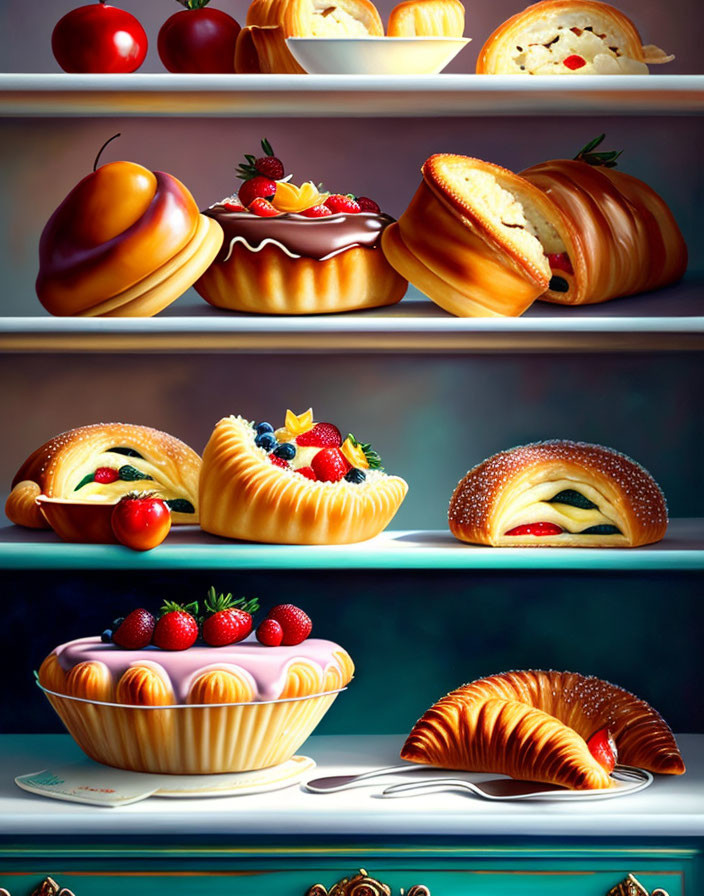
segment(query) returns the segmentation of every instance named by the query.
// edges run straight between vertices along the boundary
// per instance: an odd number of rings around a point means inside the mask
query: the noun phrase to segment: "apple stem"
[[[105,149],[112,141],[121,136],[121,133],[117,133],[108,139],[101,147],[96,156],[93,167],[93,172],[97,171],[98,164],[100,157]],[[103,2],[103,0],[100,1]]]

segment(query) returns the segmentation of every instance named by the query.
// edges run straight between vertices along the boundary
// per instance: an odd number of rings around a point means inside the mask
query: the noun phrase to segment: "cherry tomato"
[[[234,73],[235,46],[241,26],[233,18],[221,10],[205,8],[209,0],[177,0],[187,8],[172,15],[161,27],[158,37],[158,53],[166,69],[175,73]]]
[[[131,73],[140,67],[146,56],[148,44],[147,36],[138,19],[127,11],[111,6],[101,0],[100,2],[76,8],[59,20],[52,33],[52,50],[57,61],[64,71],[74,73]]]
[[[120,500],[113,510],[111,520],[113,533],[120,543],[134,550],[150,550],[162,543],[171,528],[171,511],[163,499],[148,495],[127,495]]]

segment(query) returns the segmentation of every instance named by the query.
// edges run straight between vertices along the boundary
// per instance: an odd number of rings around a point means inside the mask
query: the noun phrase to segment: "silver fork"
[[[478,784],[466,779],[446,777],[413,782],[407,782],[390,785],[382,791],[381,796],[387,798],[411,796],[421,793],[458,790],[468,792],[487,800],[498,801],[528,799],[541,795],[548,796],[567,793],[563,787],[535,782],[518,781],[508,778],[493,779]],[[612,774],[616,781],[641,785],[633,788],[634,792],[649,785],[653,779],[651,774],[643,770],[627,766],[618,766]],[[595,798],[608,798],[620,795],[618,790],[585,791],[581,793],[592,795]]]
[[[302,786],[307,790],[314,793],[327,793],[338,792],[358,785],[367,786],[367,782],[373,785],[374,779],[388,775],[421,771],[443,773],[443,769],[434,769],[421,765],[406,765],[385,767],[358,774],[329,776],[312,779]]]

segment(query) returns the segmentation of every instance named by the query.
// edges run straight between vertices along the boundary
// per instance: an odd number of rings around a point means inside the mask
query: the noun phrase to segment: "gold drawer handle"
[[[392,896],[391,887],[369,876],[364,869],[360,869],[359,873],[350,878],[344,878],[332,886],[329,890],[321,884],[315,884],[307,891],[306,896]],[[400,896],[431,896],[430,891],[427,887],[420,885],[414,885],[406,892],[400,890]]]
[[[664,889],[658,888],[654,890],[649,894],[645,887],[637,880],[633,874],[629,874],[623,881],[608,891],[607,896],[670,896]]]

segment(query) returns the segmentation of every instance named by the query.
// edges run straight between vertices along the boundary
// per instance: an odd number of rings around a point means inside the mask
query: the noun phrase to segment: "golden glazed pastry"
[[[524,312],[549,286],[550,268],[545,252],[563,252],[564,247],[554,227],[555,213],[553,203],[542,190],[500,166],[460,155],[438,154],[429,158],[422,167],[423,180],[408,208],[396,223],[387,227],[382,236],[382,249],[398,272],[444,309],[458,316],[517,316]]]
[[[331,424],[314,424],[312,410],[298,416],[288,411],[286,426],[276,432],[279,445],[290,445],[296,455],[289,461],[282,461],[256,442],[258,437],[255,425],[240,417],[226,417],[218,422],[205,449],[200,479],[200,524],[205,531],[227,538],[278,544],[340,544],[364,541],[377,535],[389,524],[405,497],[408,486],[400,477],[390,476],[375,467],[378,455],[349,436],[336,452],[345,458],[329,470],[324,467],[329,457],[318,457],[324,449],[315,443],[314,428]],[[345,477],[351,468],[356,471],[353,479]]]
[[[136,490],[151,491],[171,506],[173,523],[198,523],[198,479],[201,461],[199,456],[186,444],[166,433],[144,426],[112,423],[84,426],[58,435],[33,452],[17,472],[5,508],[6,515],[15,524],[35,528],[48,528],[47,524],[36,503],[38,495],[67,500],[115,503],[124,495]]]
[[[395,37],[433,36],[461,38],[464,34],[465,16],[465,9],[460,0],[405,0],[392,9],[388,26],[388,36]]]
[[[679,280],[687,267],[687,246],[667,204],[645,183],[612,167],[620,152],[594,152],[604,138],[603,134],[580,152],[575,160],[555,160],[536,165],[517,175],[488,163],[460,156],[432,156],[423,167],[423,182],[398,223],[387,228],[381,240],[386,256],[398,271],[444,309],[459,316],[521,315],[537,297],[561,304],[590,304],[657,288]]]
[[[449,505],[449,526],[453,535],[462,541],[493,546],[605,547],[635,547],[661,540],[666,532],[668,520],[665,498],[652,476],[635,461],[611,449],[586,443],[554,440],[513,448],[494,455],[468,472],[455,489]]]
[[[305,70],[297,63],[287,46],[282,25],[268,26],[249,25],[242,29],[237,38],[235,52],[235,72],[244,74],[257,73],[304,74]]]
[[[377,9],[369,0],[335,0],[323,2],[316,0],[253,0],[247,13],[246,26],[256,26],[260,28],[281,26],[283,41],[276,35],[253,35],[237,38],[244,44],[239,50],[241,66],[244,60],[251,66],[251,56],[247,44],[252,44],[259,54],[259,41],[263,38],[263,46],[259,62],[259,70],[280,73],[302,71],[285,45],[285,39],[291,37],[353,37],[384,36],[383,25]],[[270,68],[273,58],[277,67]],[[236,66],[238,72],[243,70]]]
[[[575,160],[554,160],[535,165],[521,172],[521,176],[545,192],[560,213],[552,219],[564,253],[547,254],[552,269],[549,288],[541,299],[557,303],[574,305],[602,302],[613,298],[656,289],[679,280],[687,268],[687,248],[676,221],[663,199],[644,182],[619,170],[589,164],[579,158]]]
[[[201,215],[191,194],[180,181],[168,174],[150,171],[135,163],[120,161],[103,165],[83,179],[69,194],[53,214],[44,229],[39,246],[40,266],[36,287],[39,300],[52,315],[150,317],[164,309],[188,289],[213,260],[222,242],[222,232],[216,222]]]
[[[39,671],[39,683],[61,719],[84,753],[99,762],[135,771],[180,774],[210,774],[267,768],[288,760],[304,742],[354,674],[354,664],[345,650],[334,642],[309,638],[295,646],[265,647],[253,637],[224,647],[211,647],[201,643],[182,651],[161,650],[152,646],[139,650],[126,650],[95,637],[79,639],[60,646],[45,659]]]
[[[619,762],[662,774],[682,774],[685,768],[672,732],[660,714],[644,701],[623,689],[600,679],[575,673],[531,670],[504,673],[477,680],[448,694],[427,711],[413,728],[401,752],[403,759],[447,768],[507,774],[517,778],[555,784],[574,789],[606,788],[612,785],[608,774],[590,753],[587,742],[597,732],[608,729],[616,745]]]
[[[648,65],[670,62],[674,58],[653,45],[643,46],[639,33],[630,19],[613,6],[594,0],[544,0],[515,15],[501,25],[489,38],[478,56],[477,74],[648,74]]]

